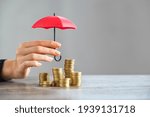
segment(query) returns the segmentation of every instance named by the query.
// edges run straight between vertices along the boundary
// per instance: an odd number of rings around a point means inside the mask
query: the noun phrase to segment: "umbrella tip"
[[[55,13],[53,13],[53,16],[55,16]]]

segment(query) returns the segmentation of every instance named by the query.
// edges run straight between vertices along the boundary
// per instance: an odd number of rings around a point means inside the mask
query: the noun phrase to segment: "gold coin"
[[[61,79],[59,82],[59,86],[62,87],[66,87],[66,88],[70,87],[70,78],[63,78],[65,79]]]
[[[74,70],[74,66],[75,60],[73,59],[65,59],[64,67],[65,77],[66,78],[70,77],[69,78],[71,77],[71,72],[75,71]]]
[[[74,71],[75,59],[67,59],[69,58],[65,59],[64,64],[64,69],[55,67],[53,69],[52,67],[53,81],[50,81],[48,75],[48,73],[40,73],[39,76],[39,85],[43,87],[50,87],[48,86],[57,87],[65,87],[67,88],[71,86],[81,86],[81,79],[82,73],[77,71]]]
[[[50,80],[49,79],[48,73],[40,73],[39,76],[39,81],[41,82]]]
[[[47,84],[50,80],[49,81],[49,77],[48,73],[40,73],[39,76],[39,86],[44,86],[44,87],[49,85]]]
[[[81,84],[81,77],[82,73],[77,71],[71,73],[71,78],[72,82],[71,85],[74,86],[80,86]]]
[[[59,79],[62,79],[64,77],[62,68],[58,68],[54,67],[56,68],[52,68],[53,76],[54,81],[59,81]]]

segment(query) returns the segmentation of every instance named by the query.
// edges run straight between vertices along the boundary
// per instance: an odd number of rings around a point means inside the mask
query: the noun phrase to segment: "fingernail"
[[[58,55],[60,55],[60,52],[56,50],[55,49],[55,53]]]
[[[43,64],[38,62],[37,65],[40,66]]]
[[[50,62],[54,59],[51,57],[47,57],[47,59],[45,59],[49,62]]]
[[[61,44],[57,42],[57,44],[60,48]]]

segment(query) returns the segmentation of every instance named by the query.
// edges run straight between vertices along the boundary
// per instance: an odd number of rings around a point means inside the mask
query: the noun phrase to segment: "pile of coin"
[[[59,82],[59,86],[62,87],[66,87],[66,88],[70,87],[70,78],[63,78],[65,79],[61,79]]]
[[[81,74],[82,76],[81,72],[72,72],[71,74],[71,78],[72,84],[70,85],[75,86],[80,86],[81,84]]]
[[[46,87],[50,87],[48,86],[55,87],[65,87],[67,88],[71,86],[79,86],[77,87],[81,86],[81,81],[82,73],[80,72],[74,71],[75,60],[73,59],[65,59],[64,66],[64,73],[62,68],[52,68],[53,80],[54,81],[50,81],[49,76],[48,78],[48,73],[40,73],[39,78],[39,86]]]
[[[51,84],[51,80],[50,82],[48,73],[40,73],[39,76],[39,86],[46,87],[50,86]]]
[[[64,78],[63,72],[62,68],[52,68],[53,77],[54,81],[52,82],[54,82],[54,86],[57,86],[58,88],[59,84],[59,81]]]
[[[75,60],[73,59],[65,59],[64,67],[65,77],[66,78],[71,78],[71,74],[74,70],[74,66]]]

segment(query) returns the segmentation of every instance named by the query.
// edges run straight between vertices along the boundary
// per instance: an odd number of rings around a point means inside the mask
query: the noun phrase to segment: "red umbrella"
[[[40,19],[33,24],[32,28],[44,28],[45,29],[54,28],[54,42],[56,40],[55,37],[55,31],[56,33],[55,28],[58,28],[62,30],[69,29],[76,29],[77,28],[75,24],[74,24],[68,19],[64,17],[59,16],[55,16],[55,13],[54,16],[47,16],[43,18]],[[57,61],[60,61],[61,59],[61,55],[59,59],[56,59],[56,57],[53,58]]]

